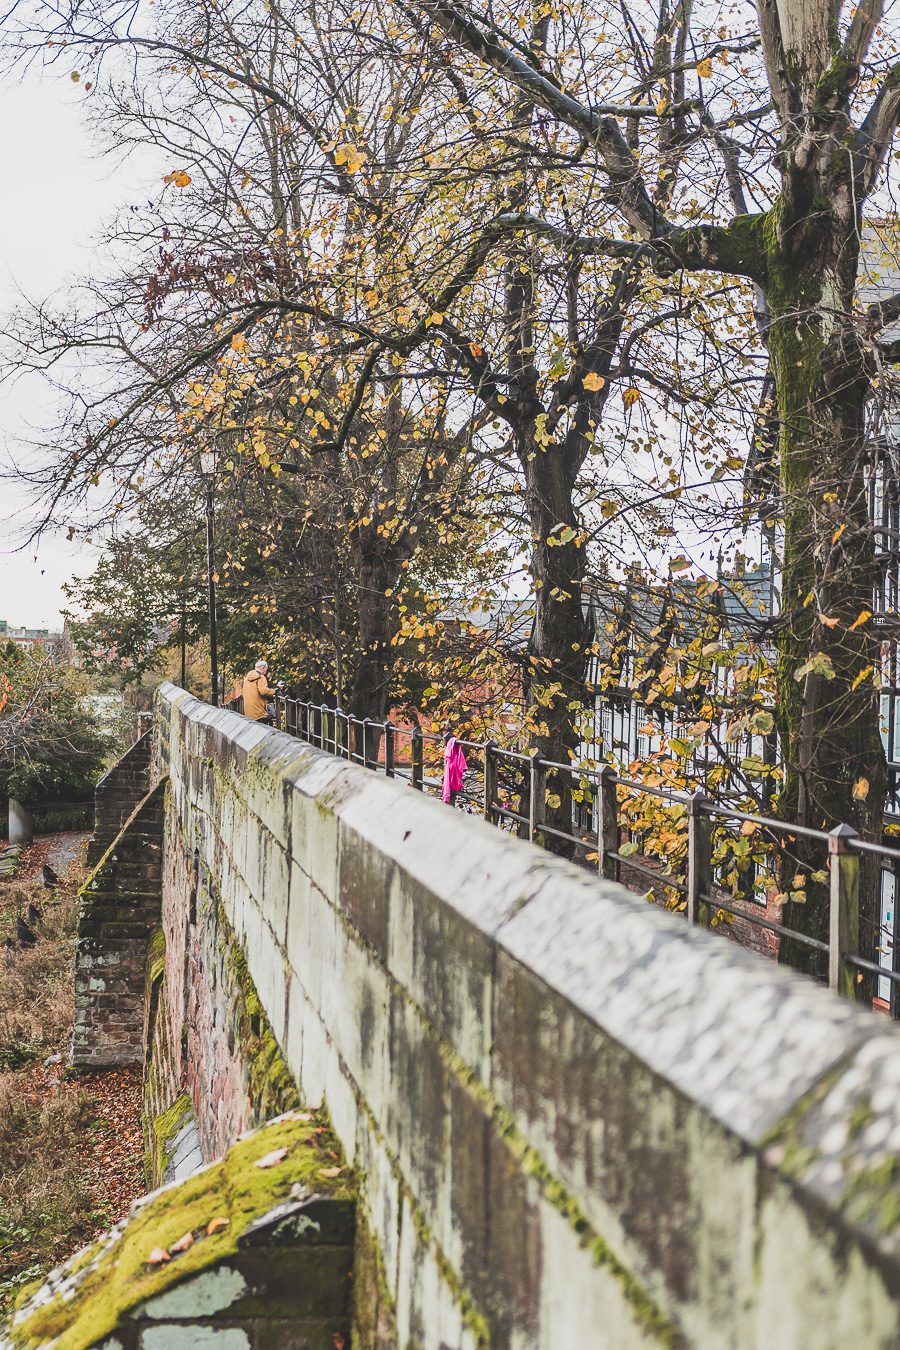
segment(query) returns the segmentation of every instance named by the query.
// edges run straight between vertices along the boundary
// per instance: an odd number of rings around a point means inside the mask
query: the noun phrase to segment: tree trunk
[[[531,567],[535,592],[535,615],[529,650],[525,693],[531,725],[531,743],[541,759],[568,765],[575,757],[578,744],[577,714],[585,698],[585,679],[590,631],[582,607],[585,560],[584,547],[566,534],[579,529],[571,501],[574,487],[567,457],[559,446],[551,446],[526,462],[526,502],[533,535]],[[572,834],[572,781],[570,773],[549,769],[543,774],[544,798],[536,803],[538,822],[567,834]],[[551,850],[571,856],[573,843],[547,834],[544,841]]]
[[[780,461],[784,511],[782,610],[777,660],[778,715],[786,765],[780,812],[786,820],[825,831],[844,821],[871,840],[881,838],[886,780],[876,684],[880,653],[870,618],[875,577],[874,544],[867,507],[864,405],[868,384],[865,353],[851,316],[859,249],[857,222],[825,211],[799,247],[774,236],[769,252],[767,294],[773,315],[769,338],[780,420]],[[828,939],[828,884],[806,880],[806,902],[792,901],[785,906],[784,923],[825,943]],[[805,889],[791,884],[798,874],[821,871],[826,865],[821,846],[798,839],[783,862],[782,889],[795,895]],[[872,959],[879,916],[877,867],[864,874],[860,924],[861,953]],[[827,956],[796,941],[782,940],[779,960],[820,977],[827,968]]]
[[[391,599],[384,592],[396,585],[399,566],[390,564],[383,558],[371,556],[361,547],[356,560],[359,635],[358,656],[349,701],[349,710],[357,719],[383,723],[388,713],[388,697],[394,650],[391,640],[396,630],[395,613]],[[365,748],[360,737],[357,751],[361,756],[364,748],[367,761],[377,761],[382,731],[373,727],[367,731]]]

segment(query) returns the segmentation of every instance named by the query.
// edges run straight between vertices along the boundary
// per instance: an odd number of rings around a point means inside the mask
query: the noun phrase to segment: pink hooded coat
[[[451,794],[460,791],[463,785],[463,775],[467,766],[465,757],[462,749],[455,737],[450,737],[445,745],[444,754],[443,799],[446,804],[451,802]]]

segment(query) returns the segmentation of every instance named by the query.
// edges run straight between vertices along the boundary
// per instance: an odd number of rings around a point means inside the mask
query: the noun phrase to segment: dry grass
[[[43,1273],[96,1232],[100,1216],[94,1214],[88,1175],[84,1163],[85,1134],[91,1127],[92,1113],[89,1095],[78,1087],[42,1082],[36,1074],[16,1073],[0,1074],[0,1307],[18,1287]]]
[[[74,957],[78,912],[77,892],[84,870],[73,864],[64,885],[47,891],[34,877],[0,884],[0,1318],[19,1286],[39,1277],[117,1219],[143,1187],[137,1116],[141,1077],[133,1072],[65,1081],[64,1074],[74,1012]],[[6,937],[16,938],[16,915],[25,915],[30,901],[43,911],[35,927],[39,939],[33,948],[10,950],[3,945]],[[56,1065],[43,1061],[61,1055]]]
[[[74,1007],[74,944],[78,921],[76,891],[79,878],[75,874],[66,885],[49,892],[35,881],[9,884],[0,891],[0,944],[8,937],[16,938],[16,914],[26,915],[29,901],[43,910],[36,929],[39,939],[35,948],[10,950],[0,945],[0,1070],[15,1069],[56,1052],[65,1052],[71,1032]]]

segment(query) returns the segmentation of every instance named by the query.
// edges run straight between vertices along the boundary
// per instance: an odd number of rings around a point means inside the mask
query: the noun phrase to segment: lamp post
[[[207,545],[209,624],[211,700],[212,706],[218,706],[218,661],[216,615],[216,598],[214,552],[214,501],[215,451],[203,449],[200,453],[200,469],[206,486],[206,511]]]

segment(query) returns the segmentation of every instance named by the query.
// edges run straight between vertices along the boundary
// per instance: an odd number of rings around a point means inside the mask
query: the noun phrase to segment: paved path
[[[58,872],[63,872],[77,856],[79,850],[91,836],[90,831],[80,831],[62,833],[46,836],[38,836],[35,842],[42,842],[49,841],[49,847],[46,854],[46,860],[52,868]]]
[[[18,862],[10,862],[8,877],[20,880],[25,880],[40,873],[43,864],[47,863],[60,875],[64,874],[70,864],[77,856],[80,849],[90,837],[90,831],[72,831],[40,835],[36,836],[33,842],[24,852]],[[5,875],[0,861],[0,881]]]

